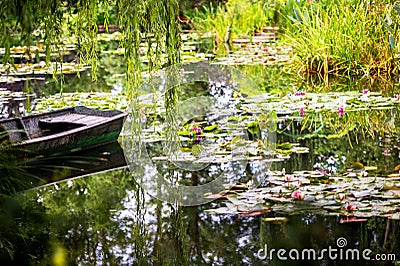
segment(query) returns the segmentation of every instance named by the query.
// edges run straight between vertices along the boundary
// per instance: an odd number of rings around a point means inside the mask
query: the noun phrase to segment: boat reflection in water
[[[126,167],[126,163],[122,148],[117,141],[114,141],[109,143],[91,148],[90,149],[78,150],[68,153],[54,154],[50,156],[42,157],[36,157],[28,160],[26,164],[27,169],[29,169],[29,173],[40,178],[41,180],[31,185],[40,186],[67,179],[86,176],[101,172],[118,169]]]

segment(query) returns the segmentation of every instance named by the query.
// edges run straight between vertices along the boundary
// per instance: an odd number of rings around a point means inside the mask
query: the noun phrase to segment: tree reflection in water
[[[3,201],[2,226],[2,241],[8,241],[14,251],[14,261],[9,260],[9,254],[3,252],[1,261],[3,265],[17,264],[24,265],[29,263],[49,264],[56,260],[70,264],[152,265],[240,265],[244,263],[254,265],[272,264],[287,265],[277,260],[272,261],[260,260],[256,255],[258,250],[266,244],[272,248],[309,248],[322,249],[334,244],[338,237],[346,237],[349,246],[361,249],[370,248],[374,253],[396,253],[399,258],[399,222],[377,217],[370,218],[365,222],[352,222],[340,223],[340,216],[321,216],[307,212],[288,216],[287,222],[279,223],[265,222],[263,218],[282,214],[268,213],[260,217],[246,217],[210,214],[202,211],[210,206],[180,207],[151,198],[139,187],[126,170],[117,170],[29,191],[19,195],[14,199]],[[195,185],[197,177],[193,174],[192,181]]]

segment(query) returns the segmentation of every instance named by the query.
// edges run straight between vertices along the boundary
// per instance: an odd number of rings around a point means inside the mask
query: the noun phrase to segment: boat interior
[[[7,131],[8,135],[9,141],[14,142],[22,141],[26,140],[59,133],[77,128],[94,124],[99,121],[99,116],[85,115],[70,113],[72,114],[68,114],[54,117],[39,117],[28,119],[16,118],[4,123],[0,131]],[[103,120],[108,118],[100,117]]]
[[[0,141],[4,140],[8,140],[11,142],[18,142],[22,141],[55,134],[81,127],[93,125],[101,122],[105,122],[108,120],[112,120],[114,115],[118,114],[120,112],[94,110],[84,107],[76,107],[71,110],[63,110],[55,113],[49,114],[8,119],[0,124]]]

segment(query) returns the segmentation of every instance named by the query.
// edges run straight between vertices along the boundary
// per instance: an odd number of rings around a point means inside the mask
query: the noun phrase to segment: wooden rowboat
[[[58,152],[69,151],[80,148],[81,149],[103,144],[117,139],[122,128],[127,113],[115,110],[111,111],[103,111],[89,108],[82,106],[72,107],[46,113],[30,115],[24,117],[12,118],[0,120],[0,131],[6,131],[8,140],[14,145],[25,150],[30,153],[39,154],[46,154]]]

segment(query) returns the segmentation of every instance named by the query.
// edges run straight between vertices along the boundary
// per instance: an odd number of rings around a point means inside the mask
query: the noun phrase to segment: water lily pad
[[[266,217],[268,218],[264,218],[263,221],[267,222],[276,223],[284,223],[288,221],[288,218],[286,217]]]
[[[208,126],[203,129],[204,132],[211,132],[217,129],[218,127],[218,125],[217,124],[213,124],[213,125]]]

